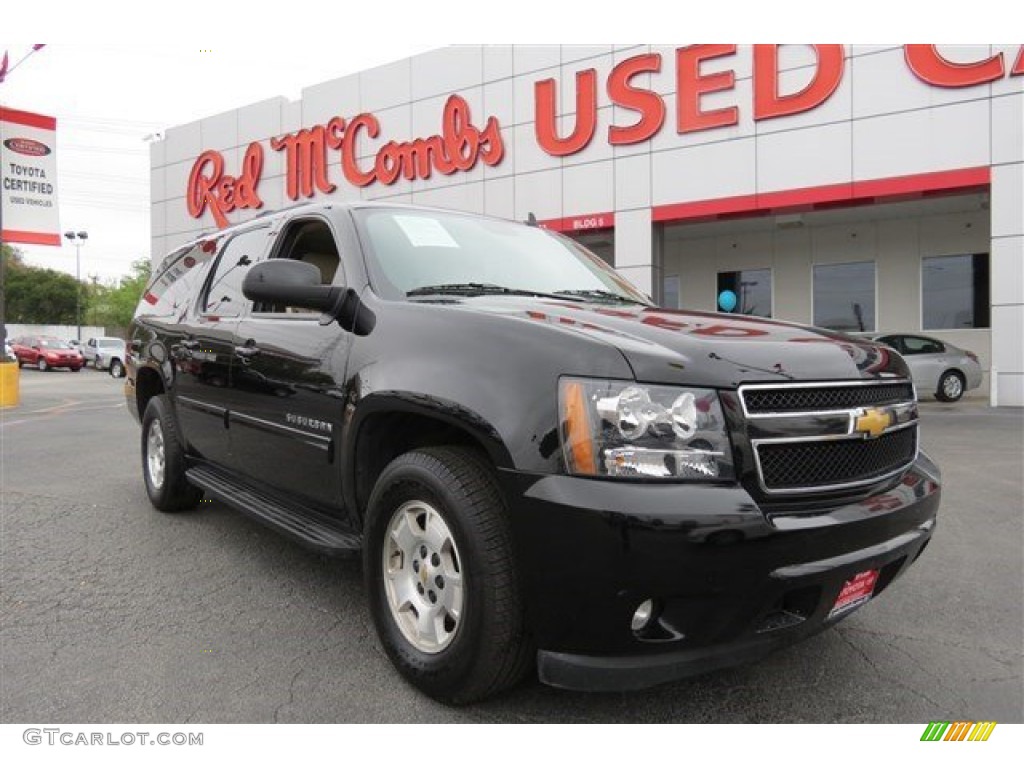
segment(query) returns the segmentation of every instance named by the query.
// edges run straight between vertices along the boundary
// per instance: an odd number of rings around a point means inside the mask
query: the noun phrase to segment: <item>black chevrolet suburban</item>
[[[890,586],[921,554],[933,534],[941,487],[937,468],[919,448],[917,399],[905,363],[893,350],[869,341],[787,322],[723,314],[662,309],[573,240],[534,226],[447,211],[358,203],[297,206],[205,235],[171,253],[155,272],[136,313],[128,349],[127,402],[141,426],[142,473],[152,505],[166,513],[195,507],[203,496],[220,500],[323,554],[361,555],[371,613],[383,647],[402,675],[432,697],[456,704],[482,699],[512,685],[534,667],[542,682],[590,691],[636,689],[752,659],[830,626]]]

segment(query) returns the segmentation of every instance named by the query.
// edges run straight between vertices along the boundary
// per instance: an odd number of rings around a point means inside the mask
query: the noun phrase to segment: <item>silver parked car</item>
[[[125,358],[125,341],[115,337],[97,337],[89,339],[81,349],[87,365],[91,363],[97,370],[109,369],[112,376],[123,377],[125,370],[124,366]]]
[[[903,356],[909,367],[919,396],[932,392],[939,401],[954,402],[960,399],[965,392],[980,386],[982,378],[982,369],[975,353],[960,348],[948,342],[915,334],[875,334],[871,338],[892,347]]]

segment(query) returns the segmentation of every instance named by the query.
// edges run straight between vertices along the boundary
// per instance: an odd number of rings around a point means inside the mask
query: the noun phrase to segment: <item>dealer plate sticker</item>
[[[830,619],[852,610],[868,601],[872,595],[880,573],[877,569],[860,572],[845,582],[834,605],[826,618]]]

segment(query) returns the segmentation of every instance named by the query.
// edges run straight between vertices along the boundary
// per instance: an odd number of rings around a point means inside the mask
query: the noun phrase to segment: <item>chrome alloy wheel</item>
[[[453,640],[463,619],[464,591],[462,564],[452,533],[441,514],[428,503],[416,499],[405,503],[394,513],[389,523],[382,550],[384,583],[388,604],[392,617],[405,638],[416,650],[428,654],[436,654],[448,647]]]
[[[164,485],[166,459],[164,438],[160,420],[155,418],[150,424],[147,435],[146,456],[147,470],[151,486],[158,491]]]
[[[960,377],[955,374],[949,374],[943,379],[942,386],[944,395],[951,400],[956,400],[962,395],[963,389],[963,385]]]

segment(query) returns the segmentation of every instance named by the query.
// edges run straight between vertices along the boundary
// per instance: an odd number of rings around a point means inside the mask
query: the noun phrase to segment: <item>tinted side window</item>
[[[943,344],[936,340],[926,338],[907,336],[904,340],[905,354],[911,355],[920,354],[940,354],[946,351]]]
[[[136,315],[165,315],[181,313],[189,306],[202,281],[206,269],[217,253],[218,242],[215,238],[201,241],[173,252],[159,266],[136,309]]]
[[[242,281],[252,265],[261,259],[266,249],[269,231],[267,226],[241,233],[232,238],[223,249],[204,296],[201,312],[226,317],[235,317],[240,315],[246,302],[241,290]]]

